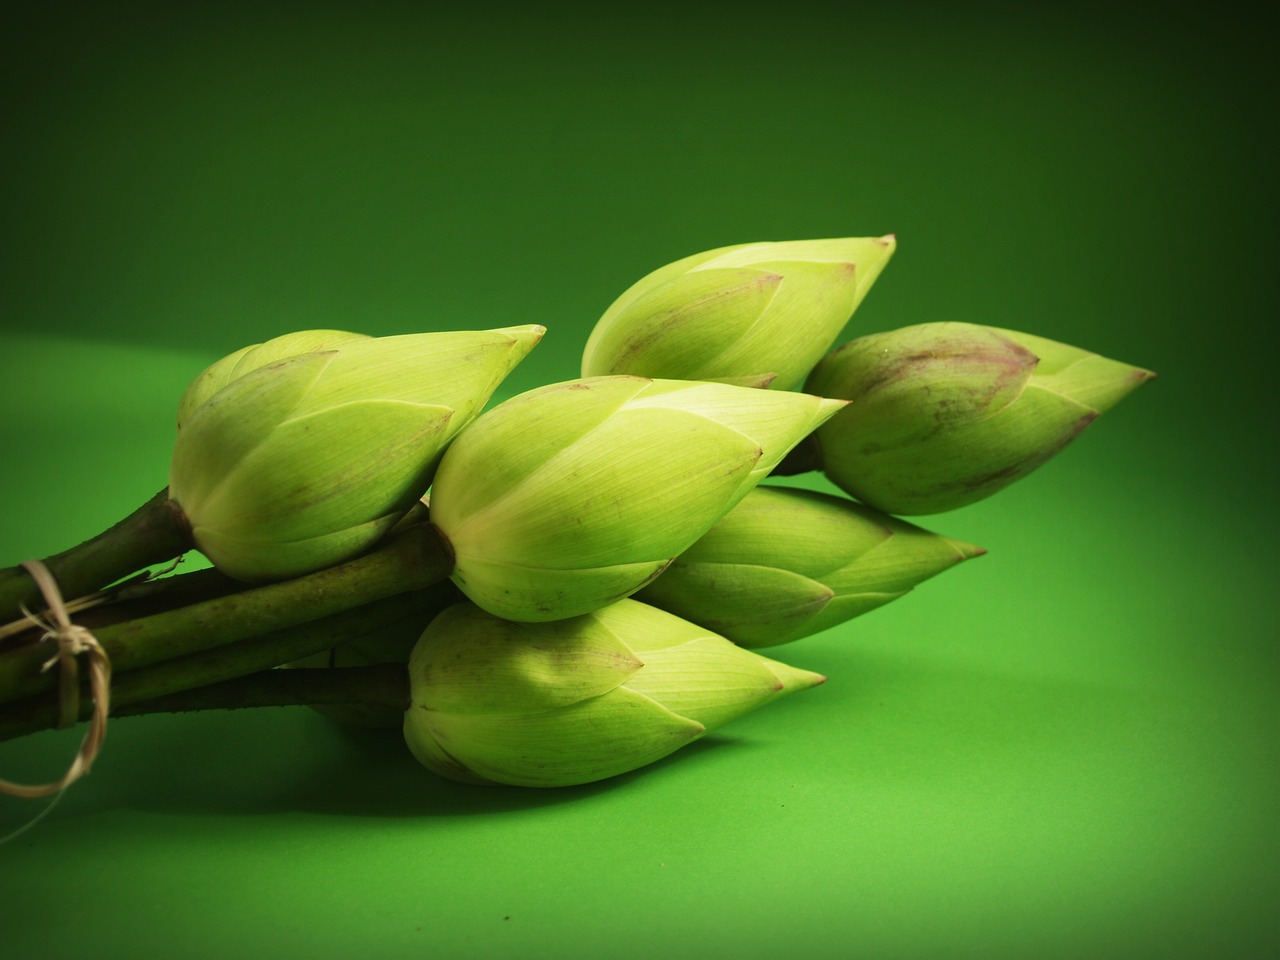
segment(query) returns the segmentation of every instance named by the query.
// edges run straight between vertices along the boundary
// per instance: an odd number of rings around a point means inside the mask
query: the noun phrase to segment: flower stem
[[[111,716],[121,716],[144,711],[133,709],[133,705],[174,698],[177,703],[189,691],[268,670],[274,667],[341,644],[373,637],[385,639],[392,634],[406,638],[406,647],[423,631],[435,614],[458,598],[453,586],[446,582],[426,588],[388,597],[311,622],[288,627],[211,650],[182,656],[115,676],[111,686]],[[58,722],[58,698],[48,694],[39,694],[0,706],[0,740],[55,727]],[[94,708],[87,695],[81,698],[80,719],[87,719]],[[350,700],[316,699],[317,703],[363,701],[363,695],[353,694]],[[281,674],[331,672],[313,669],[283,670]]]
[[[131,699],[112,710],[112,718],[147,714],[250,707],[337,704],[381,704],[404,710],[409,700],[409,679],[405,664],[376,664],[367,666],[330,668],[268,669],[203,686],[177,690],[154,698]],[[57,723],[52,711],[47,715],[13,709],[18,705],[0,706],[0,741],[53,728]]]
[[[261,635],[315,621],[385,598],[432,586],[448,578],[453,560],[432,525],[425,523],[406,526],[380,548],[344,564],[293,579],[246,589],[143,617],[107,625],[95,630],[95,636],[109,657],[116,675],[246,640],[253,648],[262,643]],[[57,682],[53,671],[41,672],[41,667],[51,654],[47,643],[31,643],[0,655],[0,704],[52,690]],[[118,676],[113,689],[124,679]]]
[[[262,671],[219,683],[180,691],[166,696],[138,701],[119,711],[118,716],[216,709],[234,709],[248,707],[336,704],[383,704],[399,710],[406,709],[410,699],[409,676],[405,664],[375,664],[370,666]]]
[[[99,590],[147,566],[167,562],[193,548],[190,529],[182,512],[169,498],[166,487],[131,514],[107,530],[77,546],[43,560],[68,600]],[[0,570],[0,623],[20,617],[23,606],[33,610],[44,607],[39,590],[26,569],[17,566]]]

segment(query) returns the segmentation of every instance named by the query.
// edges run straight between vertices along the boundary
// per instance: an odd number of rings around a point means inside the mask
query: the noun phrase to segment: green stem
[[[448,578],[453,558],[431,524],[409,525],[376,550],[346,563],[290,580],[244,590],[156,614],[102,627],[94,632],[117,674],[163,661],[221,647],[300,624],[312,622],[387,597],[429,587]],[[55,671],[41,673],[41,665],[52,655],[49,643],[27,645],[0,656],[0,704],[54,689]]]
[[[69,600],[101,589],[145,567],[167,562],[191,549],[193,544],[189,527],[181,511],[169,498],[166,487],[127,517],[91,540],[43,560],[57,581],[64,597]],[[20,566],[0,570],[0,623],[18,618],[24,605],[30,610],[44,609],[45,603],[31,576]]]
[[[222,648],[188,655],[131,671],[113,679],[111,686],[111,716],[152,711],[134,706],[162,700],[182,703],[185,693],[240,677],[261,673],[282,664],[350,642],[373,637],[384,639],[393,634],[410,645],[438,612],[458,598],[455,589],[447,583],[386,598],[323,618],[316,622],[297,625],[234,643]],[[57,697],[43,694],[0,705],[0,740],[55,727],[59,721]],[[86,689],[81,699],[80,720],[88,719],[94,708]],[[346,667],[335,671],[310,669],[284,670],[280,674],[346,672]],[[341,701],[326,699],[288,701],[304,703],[358,702],[363,696]],[[280,684],[297,683],[281,679]],[[403,662],[397,668],[404,673]]]
[[[112,711],[112,718],[147,714],[250,707],[337,704],[343,703],[381,704],[404,710],[409,700],[409,677],[404,664],[376,664],[371,666],[261,671],[206,686],[181,690],[150,699],[134,699]],[[0,741],[52,728],[55,722],[3,707],[0,711]]]
[[[136,580],[132,579],[87,596],[84,603],[78,601],[68,602],[67,607],[72,622],[95,632],[106,626],[151,615],[246,590],[246,584],[231,579],[212,568],[208,568],[154,579]],[[41,626],[29,617],[0,625],[0,660],[8,652],[39,642]]]
[[[448,581],[425,588],[391,596],[314,621],[246,639],[217,649],[176,658],[124,674],[113,686],[112,701],[124,704],[151,699],[269,669],[348,643],[368,638],[385,640],[393,636],[403,639],[402,648],[409,649],[436,614],[459,599],[457,591]]]
[[[371,666],[263,671],[216,684],[182,691],[166,696],[137,702],[119,711],[119,716],[155,713],[251,707],[336,704],[383,704],[402,711],[407,708],[410,698],[409,676],[404,664],[376,664]]]

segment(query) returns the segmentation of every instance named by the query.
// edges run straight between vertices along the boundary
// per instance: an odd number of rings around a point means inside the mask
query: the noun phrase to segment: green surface
[[[801,4],[618,12],[422,12],[409,5],[221,9],[183,17],[160,5],[114,4],[107,14],[52,3],[11,30],[0,297],[0,440],[7,451],[0,563],[50,553],[103,528],[164,485],[177,396],[207,361],[244,344],[299,327],[335,326],[376,334],[539,321],[552,331],[509,383],[518,389],[573,375],[590,323],[626,285],[665,261],[728,242],[897,232],[900,249],[859,312],[856,330],[942,319],[992,323],[1070,342],[1159,372],[1049,465],[991,500],[923,522],[990,551],[858,621],[769,653],[831,677],[827,684],[769,706],[648,770],[599,785],[552,792],[472,788],[442,782],[416,765],[396,737],[346,733],[305,709],[116,721],[97,767],[35,827],[0,847],[0,940],[7,955],[574,957],[1266,956],[1275,953],[1277,712],[1274,389],[1264,337],[1275,311],[1263,281],[1276,195],[1259,130],[1276,88],[1247,23],[1225,8],[1215,20],[1075,7],[1061,18],[994,7],[841,9]],[[0,777],[32,779],[60,774],[79,734],[61,731],[0,745]],[[0,834],[16,828],[45,805],[0,798]]]

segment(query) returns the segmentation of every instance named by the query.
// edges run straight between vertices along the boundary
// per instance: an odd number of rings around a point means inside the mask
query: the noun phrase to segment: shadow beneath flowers
[[[89,777],[69,789],[58,804],[57,819],[91,816],[125,809],[182,816],[290,813],[379,817],[457,816],[523,810],[576,802],[617,789],[637,777],[652,776],[675,757],[635,772],[592,784],[556,789],[524,789],[454,783],[423,768],[409,752],[398,729],[378,730],[343,727],[305,708],[278,708],[181,715],[133,717],[113,721],[103,752]],[[78,743],[80,731],[52,731],[0,745],[6,773],[32,782],[56,777]],[[709,739],[682,748],[675,756],[691,759],[716,745]]]

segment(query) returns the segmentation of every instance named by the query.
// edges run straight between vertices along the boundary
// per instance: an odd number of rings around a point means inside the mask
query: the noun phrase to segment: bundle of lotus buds
[[[1152,373],[1032,334],[971,323],[934,322],[858,336],[832,349],[897,246],[890,237],[738,244],[683,258],[642,277],[602,314],[585,345],[581,378],[537,388],[485,409],[507,375],[541,340],[542,326],[381,337],[331,330],[300,331],[236,351],[199,374],[177,404],[177,433],[166,487],[128,518],[74,549],[0,572],[0,739],[92,717],[96,757],[109,702],[111,715],[253,705],[310,704],[337,722],[400,727],[411,753],[434,772],[462,781],[548,787],[589,782],[648,765],[747,711],[826,679],[756,652],[812,636],[899,598],[930,577],[985,551],[901,519],[951,510],[991,495],[1045,462]],[[67,647],[70,630],[86,632],[103,668],[92,686],[77,669],[87,646]],[[204,554],[212,568],[157,576],[151,574],[191,550]],[[826,475],[827,493],[790,485],[780,477],[811,470]]]

